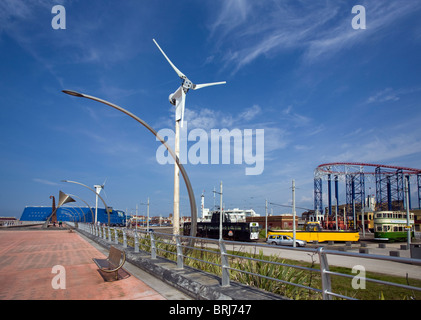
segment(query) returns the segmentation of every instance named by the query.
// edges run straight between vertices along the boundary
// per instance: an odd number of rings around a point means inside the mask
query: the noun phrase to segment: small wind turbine
[[[170,94],[169,99],[170,103],[175,106],[175,154],[179,160],[179,124],[181,120],[181,127],[183,127],[185,104],[186,94],[190,89],[195,90],[210,86],[218,85],[227,83],[225,81],[221,82],[208,83],[202,84],[195,84],[184,75],[171,61],[157,43],[154,38],[153,41],[182,81],[181,85],[174,93]],[[173,224],[173,234],[179,234],[179,168],[175,162],[174,177],[174,201]]]
[[[155,40],[154,38],[153,41],[182,81],[181,85],[174,93],[170,94],[169,99],[170,103],[176,107],[175,116],[176,121],[181,120],[181,127],[183,127],[184,112],[186,95],[190,89],[195,90],[210,86],[218,85],[222,84],[226,84],[226,81],[201,84],[195,84],[190,80],[174,65]]]
[[[96,194],[96,199],[95,216],[95,223],[97,223],[97,217],[98,201],[98,196],[100,193],[102,189],[104,189],[107,179],[107,177],[102,185],[94,185],[95,190]],[[108,208],[105,208],[106,212],[108,212]]]

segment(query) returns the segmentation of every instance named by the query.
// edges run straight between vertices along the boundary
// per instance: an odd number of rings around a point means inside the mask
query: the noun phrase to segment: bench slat
[[[99,267],[101,271],[108,272],[115,272],[116,280],[118,279],[118,270],[122,267],[125,262],[125,252],[118,249],[113,246],[111,246],[108,257],[106,259],[102,259],[94,258],[92,259],[98,267]]]

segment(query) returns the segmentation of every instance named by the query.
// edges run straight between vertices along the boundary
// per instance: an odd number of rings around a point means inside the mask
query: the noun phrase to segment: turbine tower
[[[100,193],[102,189],[104,189],[105,184],[107,179],[105,179],[104,183],[101,185],[94,185],[96,195],[96,199],[95,214],[95,224],[97,223],[97,219],[98,203],[98,196]],[[105,208],[106,212],[108,212],[108,208]]]
[[[179,140],[180,120],[182,128],[183,126],[186,94],[190,89],[195,90],[210,86],[225,84],[226,81],[200,84],[195,84],[174,65],[155,40],[154,38],[153,41],[182,81],[181,86],[173,93],[169,95],[169,100],[171,104],[175,106],[175,154],[179,160]],[[177,164],[175,164],[174,175],[174,195],[173,230],[173,234],[179,234],[179,170]]]

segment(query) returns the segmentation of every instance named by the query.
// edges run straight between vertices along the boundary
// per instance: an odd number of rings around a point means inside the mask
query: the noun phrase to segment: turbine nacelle
[[[169,95],[169,101],[171,104],[175,106],[176,105],[176,101],[173,97],[175,93],[173,93]]]
[[[188,78],[184,78],[183,81],[182,86],[185,92],[186,94],[190,88],[191,89],[195,90],[195,86]]]
[[[106,181],[107,181],[107,177],[102,185],[94,185],[95,191],[98,195],[100,193],[102,189],[104,189]]]

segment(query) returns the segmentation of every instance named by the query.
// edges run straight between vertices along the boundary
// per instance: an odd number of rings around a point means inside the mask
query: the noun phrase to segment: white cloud
[[[290,104],[287,108],[282,110],[281,113],[281,118],[282,120],[286,120],[289,124],[291,124],[295,127],[299,127],[308,125],[313,120],[309,117],[303,115],[293,111],[294,107]]]
[[[253,106],[249,108],[242,112],[239,116],[240,119],[244,119],[246,121],[250,121],[254,119],[256,115],[260,114],[261,113],[261,109],[259,105],[253,105]]]
[[[233,118],[230,114],[217,111],[206,108],[202,108],[194,110],[189,108],[185,109],[184,121],[188,122],[189,129],[198,128],[208,131],[215,128],[231,128],[234,122]],[[174,113],[171,113],[172,118]]]
[[[367,104],[374,103],[393,102],[398,101],[404,96],[421,91],[421,87],[411,87],[409,88],[403,88],[395,90],[396,89],[391,88],[387,88],[383,90],[377,92],[369,97],[366,101]]]
[[[366,102],[367,103],[385,102],[392,101],[397,101],[400,99],[393,90],[394,89],[388,88],[387,88],[369,97]]]
[[[342,143],[338,148],[335,148],[335,152],[333,155],[331,152],[325,153],[325,159],[329,159],[329,161],[348,162],[375,162],[388,162],[411,155],[421,154],[421,140],[420,133],[416,131],[406,132],[395,134],[400,131],[395,128],[389,127],[390,132],[395,133],[389,135],[385,132],[376,135],[372,134],[370,138],[362,139],[359,137],[352,137],[356,139]]]

